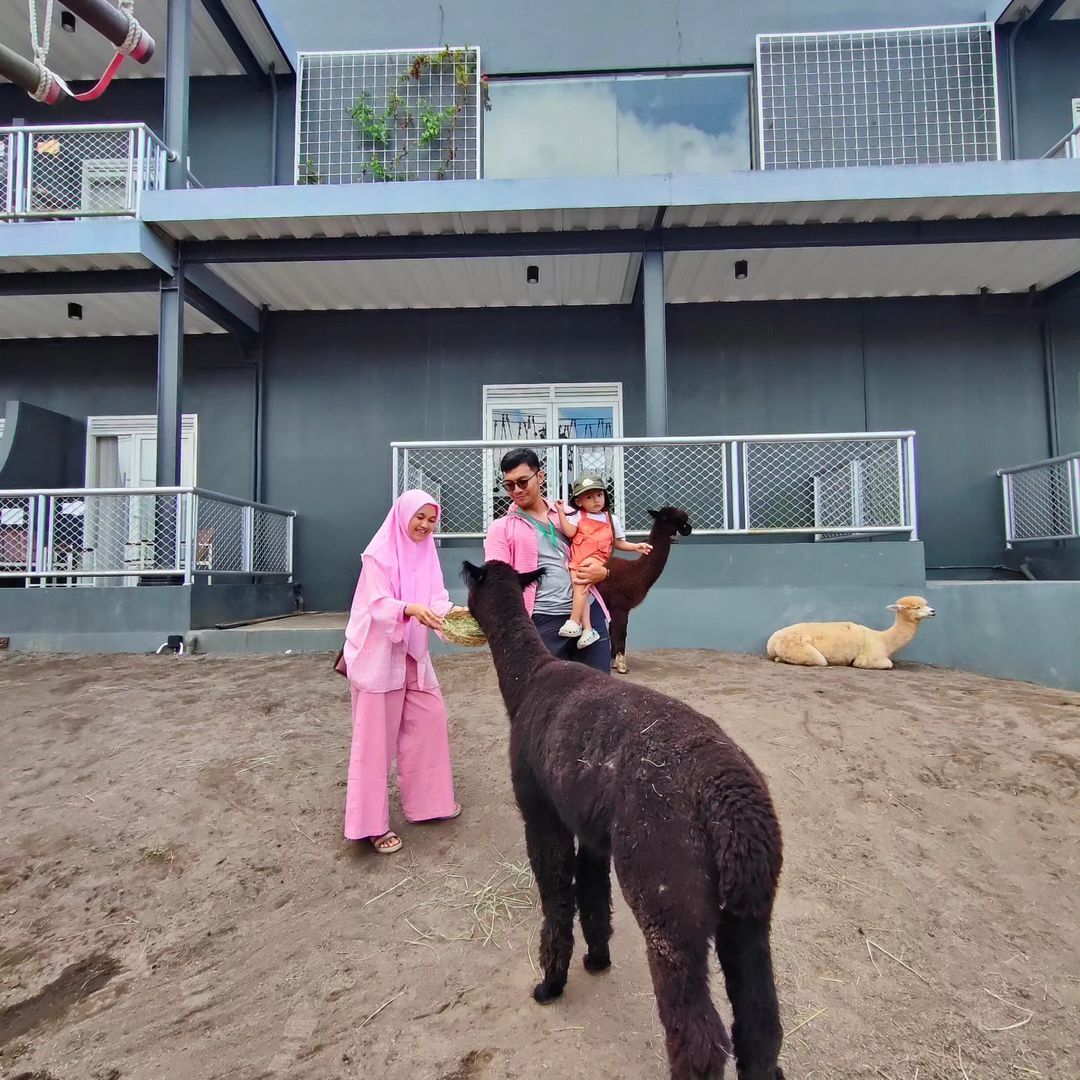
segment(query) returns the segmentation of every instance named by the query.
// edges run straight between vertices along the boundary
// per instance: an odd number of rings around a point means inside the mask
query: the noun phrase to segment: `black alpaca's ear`
[[[463,583],[467,588],[479,585],[483,582],[486,576],[486,568],[482,566],[478,567],[467,560],[462,563],[461,574],[461,579]]]
[[[649,509],[646,511],[649,516],[655,520],[659,515],[657,510]]]
[[[545,573],[544,569],[540,568],[529,572],[518,574],[518,579],[523,591],[535,583],[539,582],[543,577]]]

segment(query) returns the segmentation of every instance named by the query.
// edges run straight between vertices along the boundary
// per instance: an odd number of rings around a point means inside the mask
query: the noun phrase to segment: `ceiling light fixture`
[[[734,275],[737,280],[742,280],[748,278],[748,264],[746,260],[737,260],[734,265]]]
[[[78,321],[83,319],[83,309],[82,305],[76,302],[69,302],[67,305],[67,316],[69,319]]]
[[[539,267],[536,265],[528,265],[526,273],[526,280],[529,285],[536,285],[539,281]]]
[[[63,31],[70,33],[74,33],[76,29],[76,20],[74,14],[66,10],[61,12],[60,24]]]

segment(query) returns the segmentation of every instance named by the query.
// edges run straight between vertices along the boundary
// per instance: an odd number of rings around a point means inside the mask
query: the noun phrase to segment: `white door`
[[[86,479],[88,487],[137,489],[154,487],[156,476],[156,417],[150,416],[88,417],[88,441]],[[149,497],[102,496],[87,499],[87,558],[99,569],[128,569],[136,572],[155,566],[155,498]],[[193,486],[196,482],[197,462],[197,417],[186,414],[182,420],[181,443],[181,487]],[[133,576],[89,579],[95,584],[134,585],[138,579]],[[186,522],[181,515],[177,531],[178,537],[186,537]]]

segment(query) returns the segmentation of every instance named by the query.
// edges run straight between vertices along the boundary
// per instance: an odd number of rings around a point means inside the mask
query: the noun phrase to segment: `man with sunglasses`
[[[545,577],[525,591],[525,604],[549,652],[561,659],[581,661],[598,670],[610,673],[610,647],[607,624],[607,611],[594,586],[607,578],[607,567],[594,567],[571,572],[568,566],[569,542],[559,528],[559,518],[554,505],[545,498],[543,491],[545,475],[538,457],[530,448],[510,450],[501,460],[503,485],[512,503],[508,513],[490,524],[485,543],[485,559],[505,561],[521,573],[543,568]],[[559,630],[571,614],[573,598],[572,586],[576,583],[591,586],[591,624],[600,638],[587,648],[578,649],[576,639],[560,637]]]

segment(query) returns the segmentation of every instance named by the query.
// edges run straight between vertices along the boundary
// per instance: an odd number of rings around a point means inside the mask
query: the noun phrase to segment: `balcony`
[[[0,128],[0,221],[77,219],[101,217],[138,217],[143,193],[164,188],[166,162],[176,157],[144,123]]]

